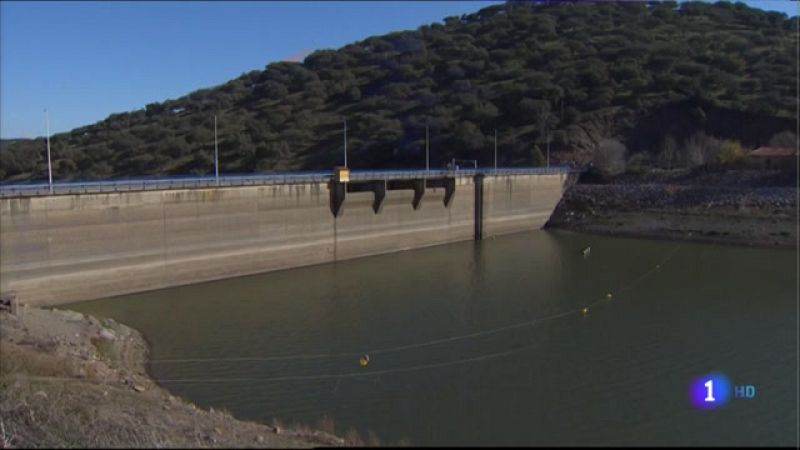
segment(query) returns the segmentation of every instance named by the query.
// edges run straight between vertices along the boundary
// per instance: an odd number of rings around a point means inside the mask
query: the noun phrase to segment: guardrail
[[[315,172],[295,172],[260,174],[222,175],[217,180],[214,176],[149,178],[94,181],[74,181],[53,183],[52,187],[46,183],[30,183],[0,184],[0,197],[19,197],[129,191],[138,191],[238,186],[313,183],[329,182],[333,176],[332,172],[313,171]],[[456,169],[416,170],[393,169],[389,170],[351,170],[350,181],[363,181],[381,179],[412,179],[438,177],[460,177],[473,176],[477,174],[496,175],[555,174],[576,171],[568,166],[553,166],[549,167]]]

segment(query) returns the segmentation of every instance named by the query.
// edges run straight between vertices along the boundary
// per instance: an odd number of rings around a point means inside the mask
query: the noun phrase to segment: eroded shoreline
[[[797,248],[797,188],[791,174],[744,171],[740,173],[708,174],[695,175],[678,171],[657,176],[626,177],[614,182],[579,182],[568,189],[545,227],[606,235],[672,240],[682,240],[746,246]]]
[[[284,427],[277,423],[270,425],[239,420],[226,411],[202,409],[187,401],[172,395],[150,378],[145,368],[148,347],[140,332],[110,319],[102,319],[72,311],[21,306],[13,313],[0,311],[0,447],[209,447],[306,447],[352,445],[362,443],[354,436],[346,440],[327,432],[303,427]]]

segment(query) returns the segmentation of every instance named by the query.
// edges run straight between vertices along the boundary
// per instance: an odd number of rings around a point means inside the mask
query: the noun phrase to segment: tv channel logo
[[[755,386],[751,385],[733,385],[728,377],[718,372],[714,372],[694,378],[690,385],[690,398],[692,403],[696,408],[705,410],[717,408],[726,404],[731,398],[744,399],[751,399],[755,397],[756,391]]]

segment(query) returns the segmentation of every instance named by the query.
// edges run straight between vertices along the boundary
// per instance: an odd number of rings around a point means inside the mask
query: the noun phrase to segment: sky
[[[110,114],[143,108],[145,104],[177,98],[198,89],[215,86],[251,70],[262,69],[271,62],[291,59],[298,60],[315,49],[339,47],[368,37],[442,21],[445,17],[473,12],[497,2],[477,1],[379,1],[297,2],[259,1],[101,2],[37,2],[0,0],[0,138],[36,137],[45,135],[44,109],[48,110],[51,133],[63,132],[104,119]],[[748,0],[750,6],[798,15],[798,3],[783,0]]]

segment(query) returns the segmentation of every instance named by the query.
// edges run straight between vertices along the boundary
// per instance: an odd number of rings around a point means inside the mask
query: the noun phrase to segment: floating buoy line
[[[355,352],[304,354],[260,357],[156,359],[148,361],[152,364],[211,362],[257,362],[346,358],[356,358],[361,369],[367,368],[370,363],[370,355],[379,355],[437,345],[485,336],[530,326],[578,314],[586,317],[591,309],[600,303],[610,301],[615,294],[631,289],[645,278],[663,267],[677,252],[684,244],[678,244],[664,259],[643,273],[631,282],[614,291],[607,292],[605,296],[581,307],[548,316],[482,331],[436,339],[418,343],[370,350],[366,352]],[[423,370],[472,363],[502,357],[525,350],[537,344],[529,343],[498,352],[463,359],[382,370],[362,370],[354,372],[307,375],[292,375],[271,377],[180,379],[156,379],[161,383],[219,383],[309,381],[363,377]]]

